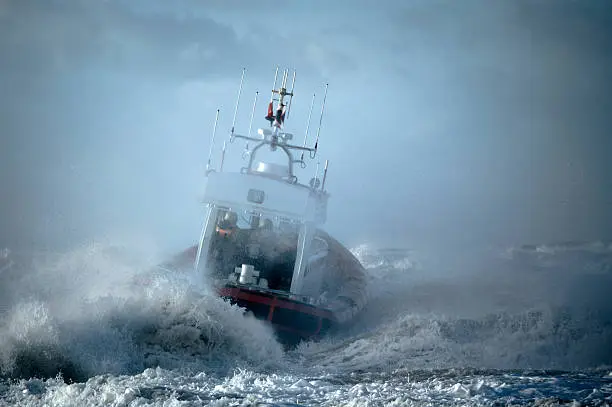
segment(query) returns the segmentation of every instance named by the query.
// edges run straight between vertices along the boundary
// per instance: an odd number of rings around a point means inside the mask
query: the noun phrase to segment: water
[[[13,256],[18,266],[2,272],[0,282],[0,405],[49,406],[111,405],[116,406],[269,406],[324,405],[328,406],[475,405],[612,405],[612,307],[608,294],[612,285],[612,247],[604,243],[572,244],[482,251],[477,255],[452,255],[440,249],[427,255],[402,249],[378,249],[364,245],[353,249],[369,272],[369,306],[354,324],[317,342],[304,343],[294,350],[283,350],[266,324],[253,319],[208,292],[206,285],[190,274],[149,273],[151,266],[161,260],[146,250],[125,249],[102,243],[89,243],[68,253]]]

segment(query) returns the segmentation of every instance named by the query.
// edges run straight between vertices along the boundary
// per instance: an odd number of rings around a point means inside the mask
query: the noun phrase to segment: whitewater
[[[171,272],[154,267],[163,260],[152,249],[92,241],[65,253],[11,253],[11,267],[0,268],[0,406],[321,406],[570,405],[612,406],[612,303],[609,295],[612,284],[612,243],[598,242],[483,249],[477,252],[452,254],[440,248],[430,253],[400,248],[387,250],[365,244],[351,249],[368,270],[370,304],[355,323],[316,342],[303,343],[294,349],[284,349],[268,326],[215,296],[203,281],[189,271]]]

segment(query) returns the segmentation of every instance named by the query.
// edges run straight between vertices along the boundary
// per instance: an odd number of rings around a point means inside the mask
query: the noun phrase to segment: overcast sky
[[[350,245],[365,242],[406,245],[426,242],[507,244],[576,240],[612,239],[612,7],[608,1],[340,1],[276,2],[124,0],[0,0],[0,177],[2,196],[0,207],[0,245],[59,247],[103,235],[140,234],[151,236],[164,247],[180,248],[196,241],[202,213],[198,202],[216,108],[222,109],[218,141],[228,133],[242,67],[248,68],[237,129],[246,133],[254,91],[261,91],[260,101],[268,98],[276,64],[297,69],[296,97],[288,127],[303,135],[312,92],[320,94],[326,81],[330,85],[320,144],[321,159],[331,160],[327,186],[332,195],[326,229]],[[258,126],[264,126],[265,105],[260,102]]]

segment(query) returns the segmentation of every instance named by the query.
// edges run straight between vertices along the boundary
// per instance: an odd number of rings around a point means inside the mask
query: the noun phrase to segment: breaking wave
[[[59,374],[67,381],[83,381],[102,374],[135,375],[152,368],[223,375],[238,368],[267,372],[299,370],[311,375],[319,371],[328,372],[448,369],[595,369],[612,365],[612,306],[607,298],[612,276],[607,264],[612,264],[612,251],[593,244],[583,246],[597,251],[555,246],[553,251],[524,248],[492,253],[477,266],[461,264],[456,258],[436,259],[456,272],[433,272],[421,253],[404,249],[378,249],[364,244],[352,250],[369,271],[369,305],[354,323],[320,341],[304,343],[294,350],[284,351],[269,327],[207,291],[206,285],[190,272],[172,273],[153,267],[161,260],[145,251],[93,242],[62,255],[26,256],[15,260],[16,266],[0,274],[0,376],[7,378],[52,378]]]
[[[0,316],[0,375],[13,378],[50,377],[61,374],[65,380],[80,381],[99,374],[132,374],[157,366],[168,369],[202,369],[222,371],[231,366],[256,366],[261,370],[281,361],[282,349],[267,326],[243,314],[239,308],[232,306],[211,294],[189,274],[173,275],[154,269],[151,263],[136,264],[126,253],[116,247],[93,243],[61,256],[39,258],[0,276],[4,292],[13,292],[11,304],[6,304]]]
[[[370,279],[370,303],[362,318],[349,331],[316,344],[305,344],[301,349],[304,359],[313,366],[341,370],[437,369],[462,368],[493,369],[557,369],[564,370],[597,369],[612,366],[612,305],[608,298],[612,277],[609,267],[612,262],[612,250],[603,244],[593,243],[564,248],[559,245],[547,253],[546,268],[541,267],[541,251],[523,252],[521,260],[494,252],[477,268],[468,270],[454,258],[448,260],[456,270],[456,274],[433,274],[414,258],[417,254],[407,250],[377,250],[363,245],[353,251],[368,268]],[[568,251],[572,254],[572,262],[567,262]]]

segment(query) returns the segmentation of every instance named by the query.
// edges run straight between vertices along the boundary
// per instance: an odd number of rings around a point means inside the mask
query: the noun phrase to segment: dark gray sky
[[[201,214],[198,204],[215,109],[221,107],[220,137],[228,133],[242,66],[249,70],[239,113],[239,128],[245,132],[255,89],[266,100],[276,64],[298,69],[295,103],[290,124],[298,135],[303,133],[312,92],[330,84],[320,152],[331,161],[328,186],[332,195],[327,229],[349,245],[368,241],[412,245],[418,242],[519,243],[570,240],[612,239],[612,81],[612,8],[608,1],[352,1],[266,2],[126,0],[122,1],[0,0],[0,180],[3,192],[0,207],[0,245],[57,247],[104,235],[141,234],[152,236],[164,247],[178,248],[190,244],[197,236]]]

